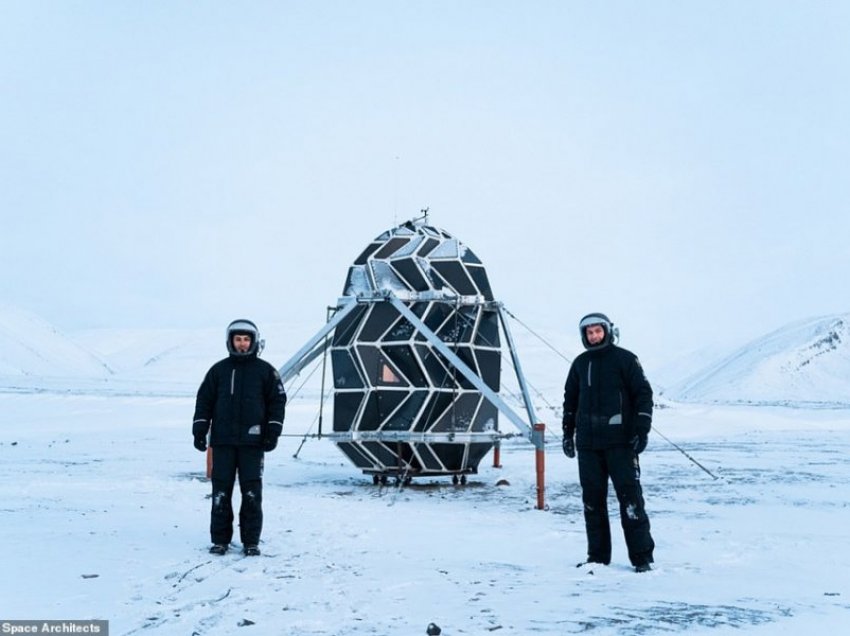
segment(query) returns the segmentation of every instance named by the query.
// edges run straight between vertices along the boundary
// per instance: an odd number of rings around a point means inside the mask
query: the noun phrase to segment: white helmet
[[[228,352],[232,355],[241,356],[259,355],[264,347],[265,342],[260,339],[260,334],[256,324],[249,320],[245,319],[238,319],[231,322],[228,326],[226,332],[226,344]],[[251,345],[247,352],[241,352],[235,349],[233,345],[233,335],[249,335],[251,338]]]
[[[609,318],[605,314],[598,312],[593,312],[585,316],[580,320],[579,329],[583,345],[587,349],[599,349],[608,346],[609,344],[616,343],[619,337],[619,330]],[[586,328],[592,325],[601,325],[605,332],[605,336],[601,343],[592,345],[587,341]]]

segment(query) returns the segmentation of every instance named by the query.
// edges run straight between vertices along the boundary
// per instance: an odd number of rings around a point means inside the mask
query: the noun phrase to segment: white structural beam
[[[301,370],[325,350],[327,344],[324,340],[336,327],[347,316],[357,307],[358,303],[352,298],[348,303],[340,308],[330,321],[312,338],[284,364],[280,367],[279,372],[284,383],[299,374]]]
[[[501,399],[501,397],[488,386],[475,371],[474,371],[447,346],[433,331],[400,300],[393,295],[389,295],[386,299],[448,360],[468,380],[498,409],[506,415],[517,428],[525,434],[528,439],[534,441],[535,437],[533,428],[534,422],[527,423]]]

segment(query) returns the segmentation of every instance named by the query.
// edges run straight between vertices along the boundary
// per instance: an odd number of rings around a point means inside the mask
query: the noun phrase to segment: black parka
[[[653,395],[651,387],[636,356],[629,351],[611,344],[599,349],[591,349],[580,354],[571,365],[565,385],[562,426],[566,436],[576,435],[576,447],[586,449],[602,449],[629,444],[637,433],[648,434],[651,428]]]
[[[285,413],[286,395],[279,373],[272,365],[254,355],[245,356],[232,355],[214,364],[207,373],[197,393],[195,413],[193,420],[193,435],[204,434],[211,430],[210,445],[240,445],[261,446],[264,439],[280,436]]]

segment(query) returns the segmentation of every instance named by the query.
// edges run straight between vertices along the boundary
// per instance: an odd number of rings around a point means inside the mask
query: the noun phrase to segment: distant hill
[[[13,381],[31,378],[69,378],[84,377],[103,380],[113,375],[113,370],[104,361],[87,349],[77,344],[40,317],[14,307],[0,306],[0,377]]]
[[[757,339],[717,362],[677,383],[670,385],[664,393],[665,397],[678,401],[704,403],[781,405],[811,408],[850,408],[850,314],[841,314],[799,321]]]
[[[109,365],[90,351],[75,343],[49,323],[35,315],[13,307],[0,306],[0,376],[15,377],[77,377],[81,376],[103,378],[111,376],[113,372]]]

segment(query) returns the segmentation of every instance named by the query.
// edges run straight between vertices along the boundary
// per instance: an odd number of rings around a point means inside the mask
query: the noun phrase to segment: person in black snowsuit
[[[608,479],[613,483],[619,503],[621,521],[630,560],[638,573],[649,570],[654,559],[654,546],[641,488],[639,455],[646,447],[652,419],[653,393],[639,361],[633,353],[617,346],[618,331],[604,313],[592,313],[581,319],[579,329],[586,350],[573,361],[565,383],[563,413],[563,451],[571,459],[578,453],[578,463],[588,547],[587,562],[610,564],[612,547],[607,504]]]
[[[285,411],[286,395],[280,376],[272,365],[258,357],[263,345],[256,325],[248,320],[235,320],[227,327],[226,340],[229,356],[213,365],[205,376],[197,394],[192,430],[195,449],[206,452],[208,432],[212,456],[211,553],[220,555],[226,552],[232,539],[234,514],[231,501],[235,480],[238,472],[241,495],[239,518],[240,537],[245,555],[258,556],[263,521],[262,504],[262,480],[264,453],[274,449],[281,434]]]

